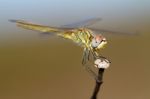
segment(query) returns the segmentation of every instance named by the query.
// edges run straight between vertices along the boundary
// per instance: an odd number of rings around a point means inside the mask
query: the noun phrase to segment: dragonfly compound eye
[[[97,39],[93,38],[91,44],[93,48],[94,48],[98,47],[101,42],[96,40]]]

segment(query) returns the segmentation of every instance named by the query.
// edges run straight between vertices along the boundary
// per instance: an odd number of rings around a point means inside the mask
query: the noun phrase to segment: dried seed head
[[[110,62],[106,59],[96,59],[94,63],[96,65],[93,65],[97,68],[101,68],[106,69],[110,66]]]

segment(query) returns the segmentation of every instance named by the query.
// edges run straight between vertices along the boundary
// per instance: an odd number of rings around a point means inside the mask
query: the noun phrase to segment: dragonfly
[[[15,20],[13,19],[8,21],[10,21],[16,23],[17,26],[25,29],[32,30],[36,31],[41,32],[44,34],[55,34],[55,35],[65,39],[73,40],[72,41],[77,44],[83,48],[83,53],[82,64],[85,65],[90,59],[90,54],[95,59],[98,57],[100,57],[98,53],[100,49],[101,50],[107,44],[107,40],[106,39],[101,33],[105,32],[112,33],[119,33],[117,32],[101,29],[93,29],[88,27],[91,25],[92,25],[101,20],[101,18],[89,18],[91,19],[84,20],[71,24],[65,25],[58,27],[47,26],[43,25],[37,24],[30,22],[22,20]],[[99,33],[95,33],[94,30],[97,31],[99,31]]]

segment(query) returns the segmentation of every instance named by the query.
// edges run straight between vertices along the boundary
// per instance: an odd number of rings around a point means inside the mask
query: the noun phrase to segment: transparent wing
[[[121,34],[126,35],[138,35],[140,33],[136,32],[126,32],[118,31],[114,31],[103,29],[89,28],[90,29],[97,33],[106,34],[119,34],[123,35]]]
[[[61,26],[63,28],[76,28],[83,27],[87,27],[94,24],[102,19],[100,18],[91,18],[84,20],[74,23]]]
[[[43,33],[48,32],[46,33],[50,32],[52,33],[55,32],[59,32],[64,31],[62,29],[53,27],[45,26],[37,24],[34,24],[30,22],[28,22],[21,20],[10,20],[8,21],[13,22],[17,24],[17,26],[21,27],[26,29],[33,30],[41,32],[45,32]]]

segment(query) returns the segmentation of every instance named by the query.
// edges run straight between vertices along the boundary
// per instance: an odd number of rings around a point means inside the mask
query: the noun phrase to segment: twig
[[[103,81],[103,74],[105,69],[101,68],[98,70],[98,77],[96,81],[96,85],[94,91],[93,90],[93,94],[91,98],[92,99],[97,99],[97,95],[100,90],[101,84],[103,83],[102,79]]]

